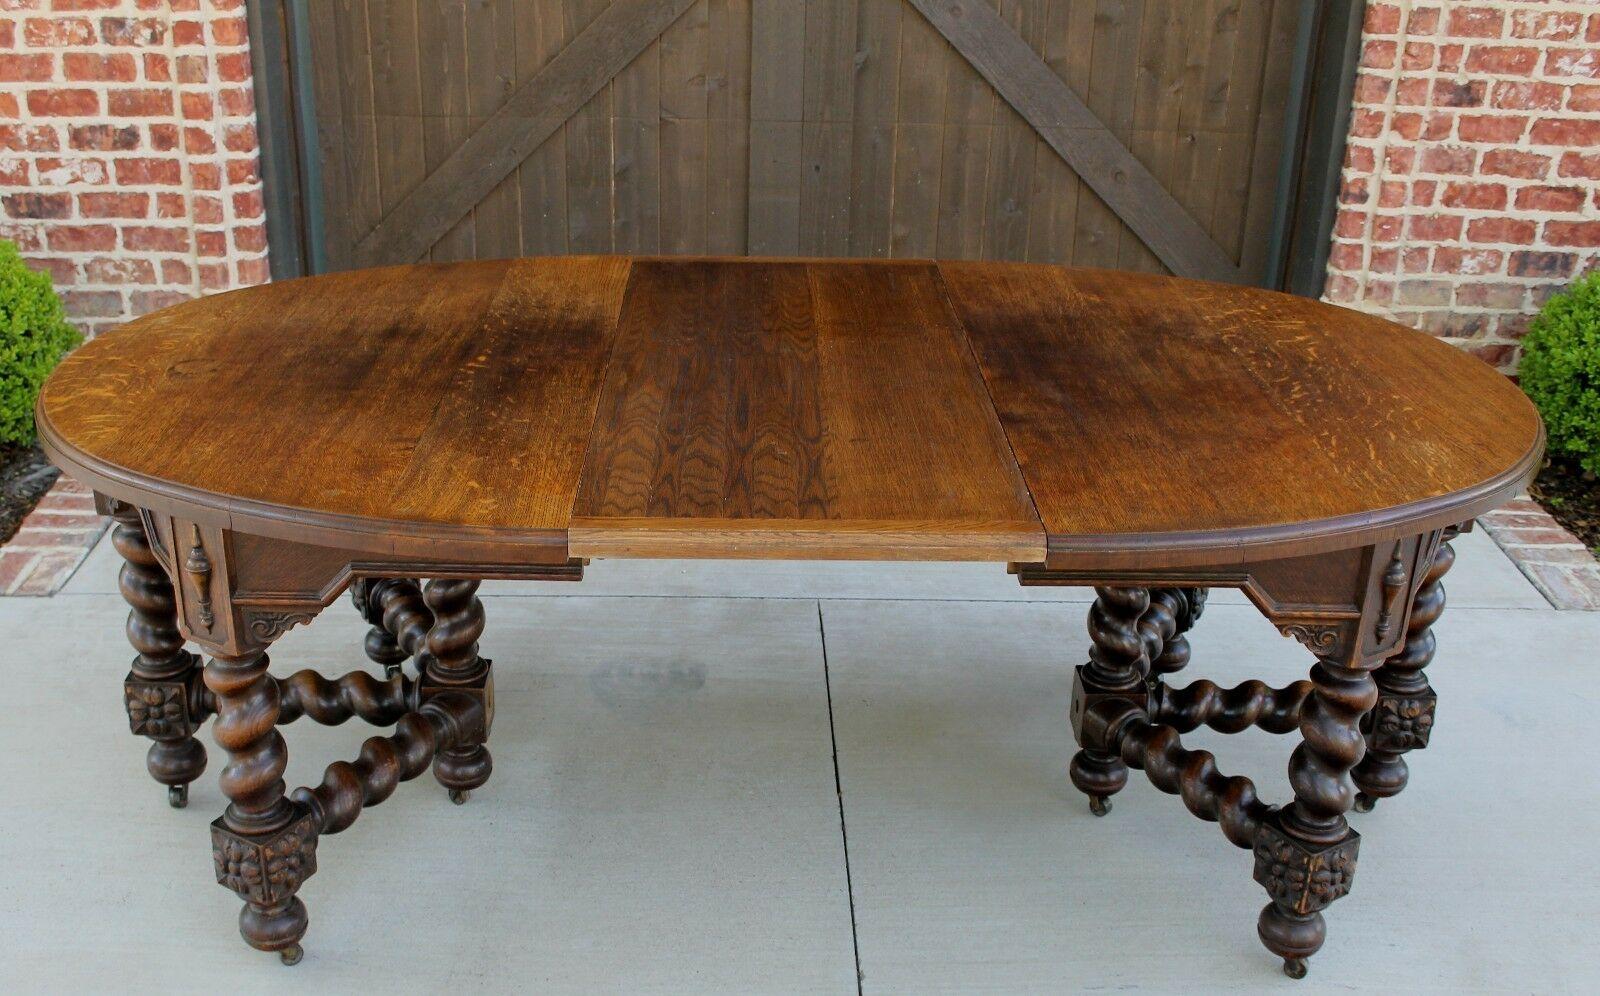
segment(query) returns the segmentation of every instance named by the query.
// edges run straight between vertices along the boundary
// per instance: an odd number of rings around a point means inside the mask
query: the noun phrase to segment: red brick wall
[[[1518,340],[1541,303],[1600,259],[1600,3],[1595,0],[1370,0],[1325,298],[1378,313],[1446,337],[1507,371],[1515,369]]]
[[[72,318],[90,334],[145,312],[205,292],[266,281],[266,245],[244,0],[0,0],[0,237],[14,240],[33,265],[51,272]]]

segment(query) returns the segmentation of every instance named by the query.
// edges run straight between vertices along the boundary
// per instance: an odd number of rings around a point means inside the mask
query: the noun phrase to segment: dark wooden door
[[[1297,71],[1322,4],[1285,0],[320,0],[290,4],[285,20],[302,38],[289,60],[304,83],[296,101],[305,142],[311,270],[417,260],[590,252],[966,258],[1052,261],[1273,285],[1282,280],[1281,239],[1297,128],[1304,117],[1305,74]]]

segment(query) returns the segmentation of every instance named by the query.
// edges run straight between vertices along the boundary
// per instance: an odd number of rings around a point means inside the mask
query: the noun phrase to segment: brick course
[[[1379,314],[1444,337],[1508,372],[1514,371],[1529,317],[1557,290],[1600,263],[1600,4],[1595,0],[1369,0],[1325,299]]]
[[[73,321],[91,335],[175,300],[267,280],[266,246],[244,0],[0,0],[0,221],[0,238],[13,239],[34,267],[51,273]]]

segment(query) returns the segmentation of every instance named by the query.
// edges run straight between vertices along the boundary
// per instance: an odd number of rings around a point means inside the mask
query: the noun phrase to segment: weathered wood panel
[[[334,0],[314,6],[313,75],[329,208],[325,231],[331,266],[405,260],[585,252],[1029,259],[1152,271],[1206,268],[1149,242],[1185,228],[1174,207],[1149,209],[1150,198],[1098,196],[1122,163],[1136,163],[1187,215],[1193,237],[1175,236],[1191,248],[1214,243],[1210,276],[1232,263],[1259,279],[1271,220],[1294,34],[1302,5],[1290,0],[983,0],[997,17],[939,0],[682,0],[643,6],[677,15],[587,99],[571,100],[585,66],[556,60],[596,19],[630,0]],[[1054,98],[1074,94],[1116,143],[1087,151]],[[555,101],[523,91],[544,74],[566,88]],[[951,25],[975,16],[985,32],[976,41]],[[620,50],[590,40],[595,59]],[[549,107],[574,108],[552,124]]]

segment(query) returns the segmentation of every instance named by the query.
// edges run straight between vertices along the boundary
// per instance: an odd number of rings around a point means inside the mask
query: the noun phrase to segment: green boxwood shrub
[[[81,335],[67,323],[64,310],[47,274],[28,269],[14,244],[0,239],[0,445],[29,445],[35,440],[34,406],[43,381],[62,356],[81,341]]]
[[[1600,474],[1600,270],[1580,279],[1570,290],[1550,299],[1532,323],[1523,341],[1524,354],[1519,367],[1521,385],[1541,413],[1547,427],[1550,453],[1572,457],[1588,472]]]

